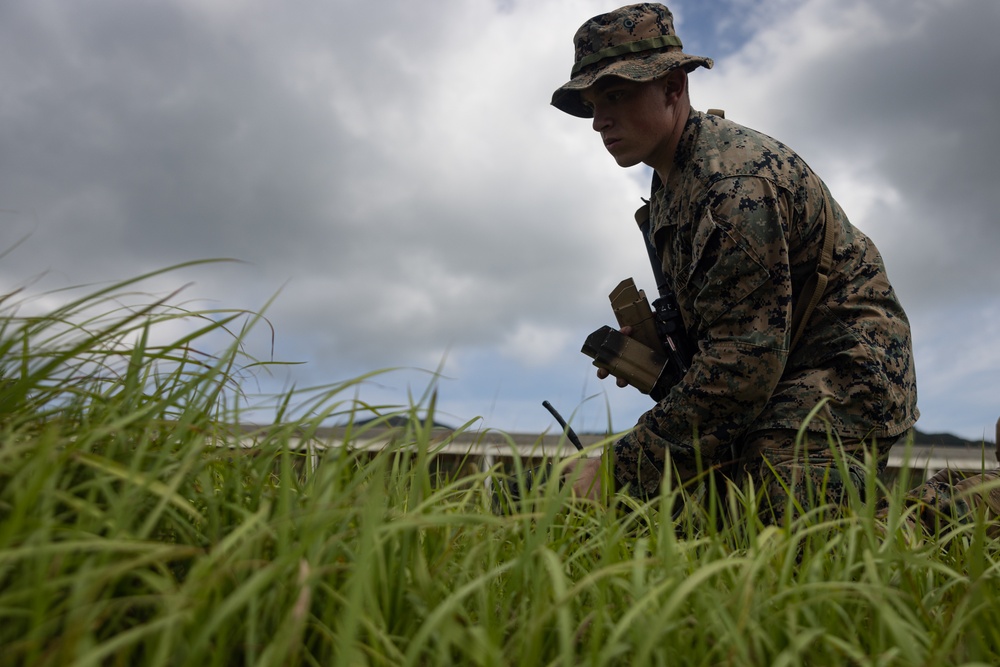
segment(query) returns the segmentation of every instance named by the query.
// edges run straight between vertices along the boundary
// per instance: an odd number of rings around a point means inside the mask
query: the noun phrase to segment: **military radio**
[[[644,238],[659,295],[650,306],[643,290],[637,289],[632,278],[625,279],[610,293],[609,298],[620,329],[604,326],[589,335],[580,351],[593,359],[594,365],[625,381],[657,401],[662,400],[686,373],[693,355],[692,345],[688,339],[676,297],[663,271],[658,255],[650,237],[649,203],[637,211],[635,217]],[[625,327],[632,329],[627,336],[619,330]]]

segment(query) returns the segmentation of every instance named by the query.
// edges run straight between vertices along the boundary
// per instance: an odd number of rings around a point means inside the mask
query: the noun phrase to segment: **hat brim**
[[[551,104],[565,113],[582,118],[591,118],[594,114],[582,103],[580,92],[595,84],[600,79],[611,76],[618,77],[637,82],[648,82],[663,76],[672,70],[681,67],[689,72],[700,66],[710,69],[714,64],[712,59],[703,57],[689,55],[679,51],[659,51],[651,53],[633,55],[604,62],[599,62],[579,73],[552,94]]]

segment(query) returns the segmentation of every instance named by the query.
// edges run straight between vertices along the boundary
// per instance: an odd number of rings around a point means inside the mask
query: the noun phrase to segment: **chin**
[[[631,158],[624,156],[619,157],[614,155],[615,162],[621,167],[626,168],[634,166],[639,163],[639,160]]]

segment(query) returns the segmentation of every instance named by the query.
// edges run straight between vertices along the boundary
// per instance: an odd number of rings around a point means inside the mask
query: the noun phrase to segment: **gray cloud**
[[[572,404],[603,390],[577,348],[588,332],[612,319],[604,295],[624,276],[651,287],[644,253],[630,216],[647,186],[643,173],[618,170],[586,123],[549,108],[548,95],[569,75],[572,33],[581,21],[609,8],[605,3],[551,0],[528,3],[446,0],[430,11],[419,3],[316,2],[251,4],[178,0],[160,3],[93,0],[83,3],[14,1],[0,6],[0,248],[29,233],[28,243],[0,261],[0,281],[13,286],[49,269],[48,285],[112,280],[173,263],[204,257],[236,257],[248,264],[204,267],[156,280],[156,291],[194,280],[189,297],[225,306],[256,308],[281,291],[267,313],[276,328],[276,356],[309,362],[291,373],[310,384],[398,364],[433,369],[445,359],[445,406],[463,419],[488,412],[495,425],[540,428],[549,422],[536,391]],[[726,106],[731,118],[775,135],[797,149],[825,176],[856,222],[877,240],[918,332],[920,383],[955,386],[935,348],[944,335],[935,318],[960,295],[971,304],[948,317],[974,317],[983,332],[997,328],[997,309],[974,307],[995,297],[1000,228],[991,217],[999,204],[989,168],[999,140],[989,117],[997,90],[989,85],[1000,59],[995,39],[999,9],[992,3],[800,0],[761,4],[735,0],[726,4],[672,3],[690,50],[719,59],[716,69],[691,77],[696,107]],[[594,425],[610,411],[621,429],[634,419],[645,398],[611,390],[580,413]],[[943,416],[957,398],[922,389],[924,414],[935,427],[979,430],[989,407],[980,407],[952,425]],[[946,329],[966,351],[977,350],[973,331]],[[1000,360],[965,356],[960,367],[971,370],[977,358],[1000,373]],[[379,396],[402,391],[401,384],[387,380],[371,389]],[[270,336],[261,332],[260,348],[269,355]]]
[[[761,29],[740,51],[723,60],[703,85],[709,104],[730,107],[732,118],[771,133],[799,150],[823,175],[856,224],[876,239],[913,325],[923,417],[920,426],[929,430],[963,429],[972,438],[991,432],[998,410],[981,405],[983,395],[995,396],[1000,388],[1000,363],[982,347],[988,331],[997,328],[996,311],[1000,266],[992,257],[1000,242],[1000,228],[994,219],[1000,204],[991,169],[1000,141],[991,116],[1000,92],[991,82],[1000,63],[1000,46],[992,36],[1000,26],[1000,7],[993,3],[908,2],[848,3],[814,0],[779,14],[763,8],[758,16]],[[955,377],[969,378],[964,387]]]
[[[893,265],[907,299],[932,304],[953,298],[958,282],[963,290],[987,298],[1000,281],[1000,266],[987,260],[985,249],[1000,245],[1000,226],[994,223],[1000,195],[992,185],[991,164],[1000,147],[1000,135],[993,130],[992,112],[1000,92],[991,82],[1000,60],[1000,44],[991,36],[1000,24],[1000,7],[994,3],[890,2],[847,5],[830,2],[803,3],[798,12],[768,28],[722,67],[723,86],[734,85],[728,95],[738,107],[747,106],[748,115],[760,118],[774,134],[795,146],[824,173],[844,172],[843,180],[882,191],[880,206],[854,219],[874,235]],[[854,193],[847,190],[836,195],[849,202]],[[768,78],[750,75],[771,69]],[[940,272],[959,273],[940,280]]]

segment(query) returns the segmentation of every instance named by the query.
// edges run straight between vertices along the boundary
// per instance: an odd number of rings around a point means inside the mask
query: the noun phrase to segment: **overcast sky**
[[[655,290],[632,214],[649,183],[645,168],[619,169],[587,122],[549,107],[551,92],[569,77],[575,28],[618,3],[577,0],[247,0],[5,0],[0,9],[0,253],[27,235],[27,241],[0,260],[0,293],[29,283],[34,291],[121,279],[188,260],[227,256],[245,261],[180,271],[149,284],[154,293],[194,282],[183,295],[209,307],[268,308],[276,359],[306,363],[259,377],[253,390],[325,384],[392,366],[441,371],[438,419],[455,425],[480,416],[482,427],[525,432],[555,427],[540,401],[548,398],[582,430],[627,429],[650,404],[648,397],[598,381],[580,346],[589,332],[613,321],[606,295],[624,276]],[[695,108],[724,107],[728,118],[770,134],[796,149],[825,179],[853,222],[876,241],[913,326],[922,430],[992,440],[1000,408],[1000,198],[995,163],[1000,151],[1000,3],[995,0],[683,0],[670,5],[687,52],[715,58],[716,66],[690,77]],[[363,385],[361,398],[377,403],[402,404],[429,385],[430,374],[400,370]],[[270,354],[264,334],[255,354]]]

